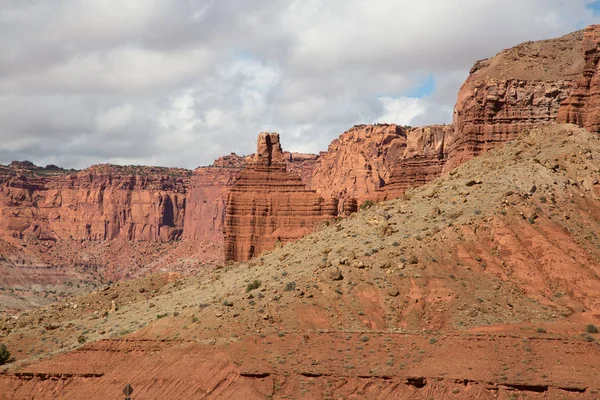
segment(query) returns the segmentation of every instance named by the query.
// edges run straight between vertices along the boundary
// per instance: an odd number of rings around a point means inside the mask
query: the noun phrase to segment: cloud
[[[7,163],[16,158],[80,168],[103,162],[193,167],[211,163],[216,157],[234,151],[243,154],[253,152],[258,131],[280,131],[285,150],[318,152],[325,149],[331,140],[356,123],[393,122],[415,125],[450,122],[457,91],[474,62],[524,41],[560,36],[596,20],[597,0],[375,0],[368,2],[357,0],[283,0],[201,0],[11,0],[0,3],[0,162]]]

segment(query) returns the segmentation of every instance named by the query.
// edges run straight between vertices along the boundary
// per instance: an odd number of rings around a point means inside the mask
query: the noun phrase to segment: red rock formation
[[[434,125],[425,127],[409,129],[406,134],[406,147],[397,163],[394,167],[391,175],[389,181],[383,189],[378,191],[377,200],[396,198],[403,194],[406,189],[426,184],[440,176],[446,160],[445,138],[454,130],[454,125]]]
[[[67,176],[48,178],[29,178],[22,175],[7,179],[0,188],[0,233],[12,237],[33,236],[43,239],[65,239],[106,240],[111,239],[169,241],[182,235],[187,174],[178,169],[104,166],[98,166]],[[138,171],[133,174],[131,169]]]
[[[390,177],[393,169],[400,159],[406,146],[406,129],[397,125],[379,124],[377,125],[358,125],[343,134],[331,143],[327,152],[321,153],[319,162],[313,174],[311,188],[316,190],[321,196],[339,198],[338,212],[342,213],[356,210],[355,206],[366,199],[370,199],[378,190],[386,184]]]
[[[585,65],[581,76],[572,92],[559,111],[557,119],[559,123],[572,123],[583,127],[592,132],[600,133],[600,75],[597,70],[600,59],[600,25],[594,25],[585,29],[582,45],[585,59]]]
[[[310,232],[316,225],[336,215],[337,207],[337,199],[325,200],[312,190],[308,190],[298,175],[286,171],[285,157],[282,152],[278,133],[260,133],[256,153],[253,159],[239,175],[229,193],[225,218],[225,260],[246,260],[266,250],[272,249],[279,243],[283,244],[299,238]]]
[[[223,243],[223,233],[228,193],[241,169],[236,167],[217,168],[213,167],[195,169],[186,198],[186,204],[183,233],[183,239],[190,240],[209,240],[219,243]]]
[[[240,169],[244,167],[246,161],[246,157],[242,156],[238,156],[236,153],[232,153],[227,156],[223,156],[216,159],[211,166],[221,168],[233,168]]]
[[[514,138],[524,130],[538,125],[554,123],[561,103],[568,98],[583,70],[584,62],[580,44],[584,34],[580,31],[560,38],[535,42],[528,42],[502,52],[492,58],[477,62],[459,92],[454,114],[455,131],[446,139],[448,150],[448,160],[444,167],[444,171],[450,171],[465,161],[489,149]]]
[[[311,154],[297,153],[283,152],[288,172],[293,173],[299,176],[304,184],[310,187],[311,185],[313,173],[319,161],[319,155]]]

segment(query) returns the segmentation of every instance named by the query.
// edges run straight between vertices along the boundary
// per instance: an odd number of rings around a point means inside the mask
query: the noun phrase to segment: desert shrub
[[[540,327],[538,328],[537,328],[536,332],[539,333],[547,333],[547,332],[544,328]]]
[[[246,288],[246,292],[249,292],[253,290],[258,289],[261,285],[261,281],[256,279],[252,282],[248,283],[247,287]]]
[[[586,332],[589,333],[598,333],[598,328],[594,324],[590,324],[586,326]]]
[[[370,200],[366,200],[360,205],[360,209],[363,210],[365,210],[373,206],[374,202]]]
[[[294,282],[289,282],[285,284],[284,291],[291,291],[295,290],[296,286],[296,283]]]
[[[2,365],[8,362],[10,358],[10,353],[7,348],[5,344],[0,344],[0,365]]]

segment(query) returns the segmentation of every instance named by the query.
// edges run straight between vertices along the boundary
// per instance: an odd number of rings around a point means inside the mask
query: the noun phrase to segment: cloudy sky
[[[253,152],[259,131],[280,131],[285,150],[309,152],[324,151],[331,140],[355,124],[385,122],[418,125],[450,122],[456,93],[474,62],[524,41],[559,36],[599,21],[599,2],[585,0],[105,0],[0,0],[0,163],[26,159],[40,165],[55,164],[66,167],[83,168],[96,163],[141,164],[194,168],[227,153],[247,154]]]

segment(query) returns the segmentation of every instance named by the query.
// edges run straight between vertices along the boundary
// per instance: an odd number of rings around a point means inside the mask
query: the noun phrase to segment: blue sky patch
[[[600,0],[597,0],[592,2],[587,5],[587,8],[593,11],[594,13],[599,14],[600,14]]]
[[[423,80],[420,84],[409,91],[405,95],[408,97],[414,97],[419,98],[431,95],[435,89],[435,78],[433,74]]]

